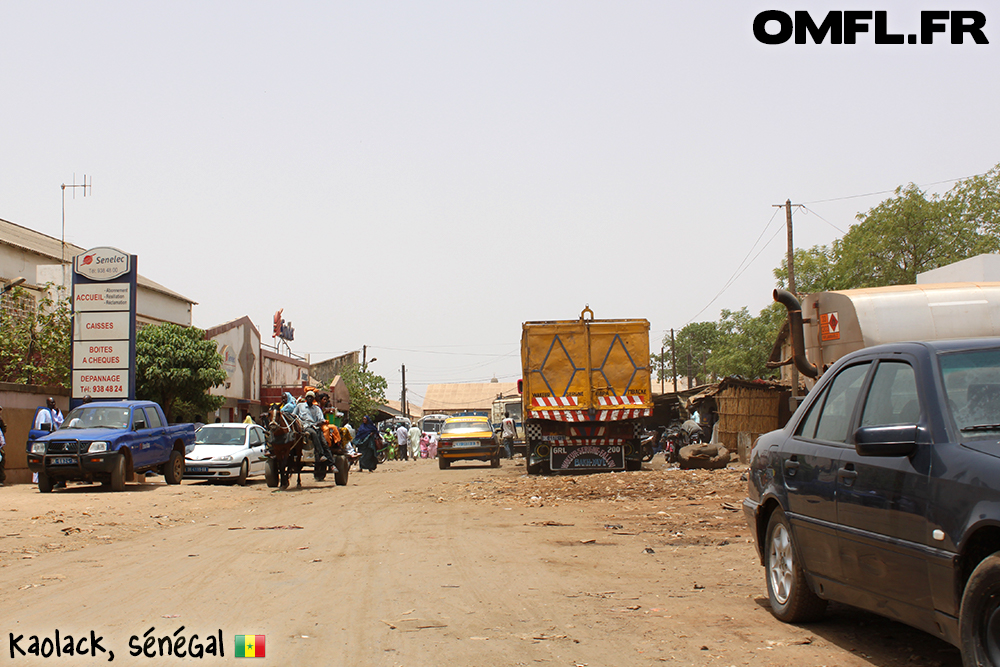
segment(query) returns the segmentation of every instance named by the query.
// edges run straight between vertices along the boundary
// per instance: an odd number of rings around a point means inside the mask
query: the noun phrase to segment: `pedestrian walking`
[[[510,416],[510,412],[505,412],[505,417],[502,422],[501,435],[502,443],[506,451],[506,459],[513,459],[513,444],[516,437],[516,427],[514,421]]]
[[[408,459],[408,443],[409,435],[407,427],[401,423],[396,429],[395,433],[397,445],[397,458],[404,460]]]
[[[3,409],[0,405],[0,485],[4,484],[6,479],[5,468],[5,460],[6,456],[5,449],[5,436],[7,427],[3,419]]]
[[[408,445],[410,458],[416,461],[420,456],[420,446],[421,430],[416,424],[412,424],[408,432]]]
[[[353,441],[361,455],[359,463],[360,469],[374,472],[377,466],[379,439],[377,429],[368,416],[363,417]]]

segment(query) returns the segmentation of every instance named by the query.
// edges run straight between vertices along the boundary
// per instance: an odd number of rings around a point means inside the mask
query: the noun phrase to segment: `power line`
[[[893,193],[897,190],[895,189],[838,197],[821,200],[816,200],[805,202],[803,204],[814,204],[848,200],[853,199],[886,194]],[[917,184],[920,188],[941,184],[961,181],[986,175],[986,172],[959,178],[947,179],[935,182],[922,184]]]
[[[693,321],[706,310],[734,283],[736,279],[744,273],[782,230],[780,226],[768,241],[761,248],[755,256],[747,263],[747,259],[754,250],[761,239],[773,222],[780,209],[775,209],[767,223],[741,263],[737,267],[734,273],[716,295],[683,326],[685,326]]]

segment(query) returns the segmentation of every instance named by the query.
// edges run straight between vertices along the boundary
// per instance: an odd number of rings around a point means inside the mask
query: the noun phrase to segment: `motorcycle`
[[[657,441],[657,431],[646,431],[640,441],[640,447],[641,459],[643,462],[647,462],[651,461],[655,454],[655,450],[654,446]]]

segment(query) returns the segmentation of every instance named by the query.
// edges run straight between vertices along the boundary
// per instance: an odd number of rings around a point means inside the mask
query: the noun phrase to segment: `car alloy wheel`
[[[777,601],[783,605],[787,603],[790,596],[793,582],[793,569],[794,565],[791,541],[787,528],[783,524],[779,523],[772,528],[768,561],[768,575],[770,579],[772,591]]]

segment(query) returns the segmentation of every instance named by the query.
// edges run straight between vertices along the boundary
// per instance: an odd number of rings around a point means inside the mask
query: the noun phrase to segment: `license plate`
[[[185,469],[187,472],[194,473],[206,473],[210,470],[206,467],[194,466],[186,466]]]
[[[52,465],[72,465],[76,463],[75,459],[67,457],[61,457],[52,459]]]
[[[624,469],[625,465],[624,448],[618,444],[604,447],[592,446],[573,447],[569,446],[551,446],[550,466],[553,470],[592,469]]]
[[[478,441],[472,440],[474,441],[459,441],[454,444],[455,447],[476,447],[482,444]]]

